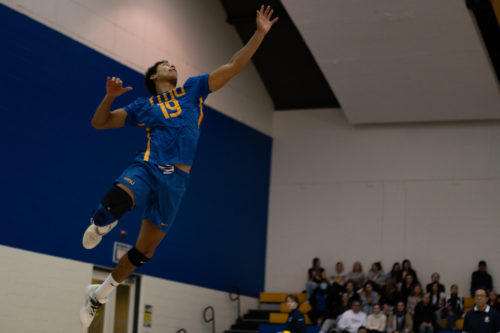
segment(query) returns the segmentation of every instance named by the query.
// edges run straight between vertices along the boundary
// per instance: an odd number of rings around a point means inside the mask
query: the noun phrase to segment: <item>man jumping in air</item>
[[[278,18],[271,19],[273,11],[270,7],[261,6],[256,15],[257,30],[246,45],[233,55],[227,64],[222,65],[209,74],[189,78],[183,86],[177,87],[177,71],[174,65],[166,61],[159,61],[146,71],[144,81],[147,89],[153,96],[149,98],[139,98],[128,106],[111,111],[111,106],[115,98],[131,90],[133,87],[123,87],[121,80],[117,77],[107,78],[106,95],[93,116],[92,126],[98,129],[120,128],[126,125],[143,126],[147,135],[147,148],[115,181],[113,186],[102,200],[91,219],[91,224],[83,234],[83,246],[87,249],[91,249],[98,245],[104,235],[110,232],[125,213],[135,207],[137,203],[146,206],[139,235],[135,245],[128,253],[121,258],[118,264],[102,284],[90,285],[86,288],[86,296],[85,303],[80,312],[80,320],[83,327],[89,327],[98,308],[108,300],[108,295],[137,268],[149,260],[173,223],[185,191],[199,136],[199,128],[203,118],[202,104],[209,94],[221,88],[244,67],[259,47],[268,31]]]

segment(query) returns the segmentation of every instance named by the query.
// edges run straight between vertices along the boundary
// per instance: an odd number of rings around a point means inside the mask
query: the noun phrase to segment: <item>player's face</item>
[[[167,61],[166,62],[160,63],[157,67],[156,73],[154,79],[165,79],[169,81],[173,81],[176,82],[177,80],[177,71],[175,66]]]

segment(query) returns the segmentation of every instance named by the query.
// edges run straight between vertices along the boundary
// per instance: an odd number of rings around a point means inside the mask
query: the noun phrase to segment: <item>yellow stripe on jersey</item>
[[[162,101],[160,95],[157,96],[158,102],[158,103],[162,103]]]
[[[170,116],[167,111],[165,105],[165,103],[160,103],[162,104],[159,104],[163,114],[166,119],[170,118]]]
[[[151,141],[150,128],[146,128],[147,136],[148,140],[147,144],[147,148],[144,157],[144,161],[148,161],[149,160],[150,152],[150,143]]]
[[[184,95],[185,95],[185,91],[183,87],[184,86],[182,86],[178,88],[173,91],[176,97],[180,97]],[[180,89],[181,91],[181,93],[177,93],[179,92],[176,90]]]
[[[139,126],[144,127],[147,125],[145,123],[136,124]]]
[[[151,105],[154,105],[153,97],[152,96],[149,100]]]
[[[201,123],[202,120],[204,115],[203,112],[202,106],[203,100],[201,96],[199,99],[199,101],[200,115],[198,121],[198,127],[200,127]]]
[[[166,102],[167,100],[168,102],[168,97],[166,93],[164,93],[162,94]]]

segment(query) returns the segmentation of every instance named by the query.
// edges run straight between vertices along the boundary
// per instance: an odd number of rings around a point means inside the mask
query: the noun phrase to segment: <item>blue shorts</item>
[[[137,159],[134,163],[127,168],[115,181],[128,187],[134,195],[136,206],[140,206],[145,205],[145,212],[143,218],[157,224],[162,231],[167,232],[173,223],[183,198],[189,178],[189,174],[171,165],[164,166],[160,166]]]

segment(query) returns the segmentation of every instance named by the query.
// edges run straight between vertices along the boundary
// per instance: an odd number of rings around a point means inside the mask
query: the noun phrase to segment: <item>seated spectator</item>
[[[390,278],[394,279],[394,280],[398,286],[402,281],[402,273],[401,266],[399,262],[395,262],[392,267],[391,271],[387,274],[386,279],[387,280],[391,279]]]
[[[386,283],[382,289],[381,294],[381,301],[388,304],[392,307],[394,307],[399,300],[401,300],[401,295],[398,289],[398,287],[395,279],[393,278],[389,278]]]
[[[288,331],[292,333],[306,333],[306,327],[305,318],[303,314],[298,310],[300,304],[297,295],[288,295],[286,298],[286,305],[289,311],[289,315],[287,320],[286,325],[285,331]]]
[[[321,280],[319,285],[313,292],[309,300],[310,306],[311,304],[311,309],[308,313],[310,319],[313,324],[316,325],[320,324],[327,315],[327,299],[329,292],[329,285],[326,279]]]
[[[410,260],[406,259],[402,262],[402,278],[403,282],[407,274],[409,274],[413,275],[413,278],[416,283],[419,283],[416,271],[412,268]]]
[[[361,326],[366,326],[366,322],[367,318],[366,314],[361,311],[361,304],[359,300],[355,300],[352,304],[352,309],[344,312],[338,319],[337,328],[340,333],[356,333]]]
[[[321,280],[326,278],[325,270],[321,267],[321,263],[319,258],[314,258],[313,261],[313,267],[308,270],[308,281],[306,285],[306,292],[308,300],[310,298],[313,291],[313,290],[317,288]]]
[[[450,289],[450,295],[446,296],[445,305],[443,313],[446,317],[446,330],[456,330],[456,320],[462,315],[464,307],[463,297],[458,294],[458,286],[455,284],[453,284]]]
[[[349,296],[349,300],[351,303],[355,300],[360,300],[360,296],[356,291],[356,287],[353,281],[349,280],[348,280],[345,285],[344,288],[345,292],[347,292]]]
[[[353,264],[353,266],[352,271],[347,274],[348,279],[354,282],[356,288],[362,288],[360,287],[364,285],[365,280],[365,276],[362,270],[361,262],[357,261]]]
[[[336,263],[334,272],[332,276],[331,277],[331,282],[333,285],[333,281],[334,281],[340,285],[344,285],[347,280],[347,275],[345,272],[343,263],[340,261]]]
[[[436,326],[436,317],[435,315],[436,309],[431,303],[431,299],[430,294],[425,294],[423,297],[421,302],[417,304],[415,309],[414,320],[414,331],[420,333],[433,333]]]
[[[413,321],[411,316],[405,310],[405,303],[402,301],[398,301],[396,306],[396,310],[389,317],[387,323],[387,333],[413,333]]]
[[[441,316],[442,312],[444,309],[445,301],[446,297],[444,292],[439,292],[439,284],[438,282],[434,282],[433,284],[432,282],[430,297],[431,295],[431,304],[435,307],[436,322],[440,327],[441,323]]]
[[[471,285],[470,289],[471,297],[473,297],[475,293],[475,290],[480,289],[489,290],[493,290],[493,285],[492,278],[487,271],[487,265],[485,261],[481,260],[478,265],[478,270],[472,273],[471,281]]]
[[[488,294],[488,305],[495,310],[500,313],[500,302],[498,301],[498,297],[496,293],[493,291],[489,291]]]
[[[367,329],[369,333],[380,333],[385,332],[386,327],[387,317],[381,312],[381,308],[380,305],[376,304],[373,307],[373,313],[369,315],[368,314],[366,328]]]
[[[346,311],[351,309],[352,307],[352,305],[348,292],[343,292],[339,301],[337,304],[338,314],[340,315]]]
[[[329,288],[328,295],[326,301],[326,315],[321,327],[320,333],[328,333],[335,326],[338,316],[346,310],[350,309],[349,300],[347,293],[341,293],[341,287],[338,283],[334,282]]]
[[[375,284],[375,289],[378,293],[384,285],[386,281],[386,278],[380,262],[376,262],[374,263],[373,263],[367,275],[367,280],[369,281],[373,281]]]
[[[411,274],[407,274],[404,279],[401,288],[401,296],[402,300],[406,303],[409,296],[414,286],[417,282],[414,280],[414,276]]]
[[[382,311],[387,318],[389,318],[392,313],[393,315],[393,312],[395,308],[395,306],[393,306],[387,303],[382,303]]]
[[[408,313],[413,316],[414,314],[416,305],[421,301],[424,294],[422,288],[420,284],[416,283],[414,285],[409,297],[408,296],[406,308]]]
[[[364,286],[363,290],[360,293],[360,299],[362,304],[363,312],[368,315],[372,313],[373,311],[373,306],[378,303],[379,299],[379,295],[374,289],[374,283],[370,281],[367,281]]]
[[[429,293],[431,292],[431,288],[433,283],[438,282],[439,292],[445,293],[445,286],[439,282],[440,278],[440,276],[437,272],[433,272],[431,276],[431,281],[426,287],[426,292]]]

